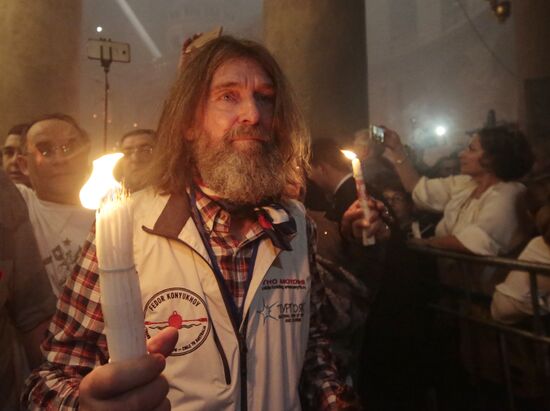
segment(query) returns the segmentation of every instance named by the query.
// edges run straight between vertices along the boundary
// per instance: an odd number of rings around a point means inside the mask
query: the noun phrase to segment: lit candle
[[[340,150],[346,157],[352,161],[353,176],[355,180],[357,193],[359,202],[364,215],[364,218],[369,219],[371,214],[370,209],[368,205],[368,196],[364,182],[362,170],[360,161],[355,153],[351,151],[347,150]],[[374,236],[368,236],[365,228],[362,233],[362,243],[366,246],[375,244],[375,240]]]
[[[138,357],[146,353],[145,332],[139,279],[133,262],[133,217],[128,194],[112,175],[112,171],[116,163],[124,154],[114,153],[102,157],[94,161],[92,175],[79,194],[83,207],[96,209],[96,232],[95,243],[98,262],[101,307],[104,317],[105,331],[110,359],[114,362]]]

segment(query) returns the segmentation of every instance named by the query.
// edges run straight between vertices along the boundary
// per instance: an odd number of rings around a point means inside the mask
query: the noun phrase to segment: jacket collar
[[[185,192],[170,194],[165,205],[154,224],[152,229],[144,226],[143,228],[146,232],[172,239],[179,239],[188,242],[188,236],[182,232],[191,219],[192,213],[189,195]],[[296,228],[292,215],[287,211],[290,221],[286,224],[281,224],[276,231],[276,235],[269,235],[273,228],[269,229],[267,227],[263,227],[268,235],[278,248],[290,250],[290,241],[296,236]],[[189,233],[193,239],[197,227],[194,227],[193,233]],[[182,235],[187,238],[182,238]]]
[[[169,238],[177,239],[180,233],[190,218],[191,214],[190,202],[187,193],[183,192],[170,195],[164,207],[151,230],[144,227],[146,231]]]

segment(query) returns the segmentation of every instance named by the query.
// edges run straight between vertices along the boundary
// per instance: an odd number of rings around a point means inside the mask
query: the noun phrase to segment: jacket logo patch
[[[194,292],[184,288],[176,287],[172,287],[158,292],[151,297],[145,305],[144,311],[146,334],[148,339],[152,337],[167,327],[171,326],[177,329],[179,334],[178,341],[171,355],[176,356],[184,355],[192,352],[199,348],[208,337],[211,327],[204,300]]]
[[[265,300],[262,301],[262,307],[256,312],[263,316],[264,324],[269,320],[278,320],[287,323],[301,322],[304,316],[304,303],[281,303],[277,302],[272,304],[266,304]]]

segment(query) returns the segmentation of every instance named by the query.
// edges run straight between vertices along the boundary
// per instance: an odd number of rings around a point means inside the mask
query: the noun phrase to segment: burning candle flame
[[[353,160],[357,158],[357,156],[353,151],[347,150],[340,150],[344,155],[344,156],[350,160]]]
[[[90,177],[80,191],[80,199],[83,206],[89,209],[99,209],[103,199],[111,192],[120,188],[121,188],[121,184],[113,177],[113,170],[118,160],[124,156],[122,153],[111,153],[103,156],[93,161],[93,169]]]

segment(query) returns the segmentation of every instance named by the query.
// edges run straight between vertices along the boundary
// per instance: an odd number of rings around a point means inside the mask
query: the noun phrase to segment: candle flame
[[[357,156],[353,151],[347,150],[340,150],[344,155],[344,156],[350,160],[353,160],[357,158]]]
[[[97,209],[101,206],[102,201],[109,193],[121,188],[121,184],[113,177],[113,170],[118,160],[124,156],[122,153],[111,153],[103,156],[93,161],[93,169],[90,177],[80,191],[80,199],[83,206],[89,209]]]

